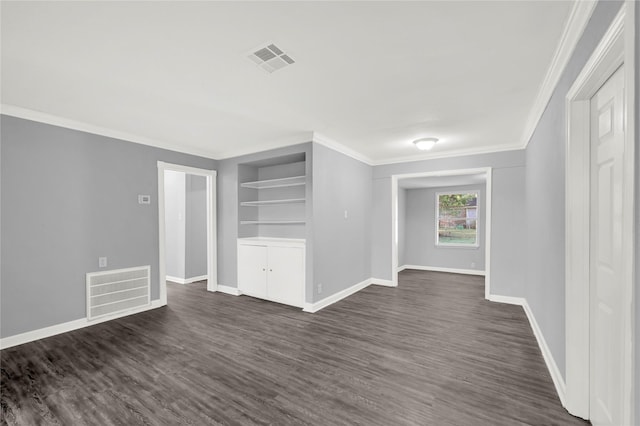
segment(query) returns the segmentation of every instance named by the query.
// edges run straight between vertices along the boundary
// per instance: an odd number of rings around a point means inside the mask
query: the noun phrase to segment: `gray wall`
[[[399,262],[399,266],[408,265],[484,271],[485,267],[486,204],[485,199],[485,185],[462,186],[414,189],[406,189],[406,224],[404,242],[399,231],[399,249],[403,245],[404,257],[404,263]],[[479,219],[478,224],[478,237],[479,247],[456,247],[436,246],[436,192],[450,192],[448,191],[478,192]],[[402,218],[399,216],[399,229]]]
[[[526,150],[526,215],[528,248],[525,266],[525,296],[561,373],[565,374],[565,241],[564,217],[565,213],[565,155],[566,133],[565,100],[566,94],[618,11],[620,6],[619,2],[599,2],[589,23],[569,62],[533,135]]]
[[[314,228],[314,289],[312,301],[317,301],[345,289],[371,277],[371,264],[370,253],[371,239],[372,167],[345,155],[319,144],[313,142],[313,206]],[[321,282],[322,293],[318,294],[318,286]]]
[[[391,281],[391,269],[392,227],[391,220],[391,176],[400,174],[489,167],[493,167],[493,188],[492,197],[497,198],[498,202],[494,201],[492,211],[492,230],[491,265],[492,274],[491,289],[492,294],[509,295],[522,297],[522,273],[510,267],[506,267],[506,272],[493,276],[494,272],[501,269],[510,261],[517,257],[516,262],[524,262],[526,247],[524,239],[506,238],[510,229],[521,226],[521,217],[507,213],[513,210],[523,211],[524,174],[525,154],[523,150],[518,150],[488,154],[448,158],[375,166],[373,170],[373,197],[372,224],[372,277]]]
[[[108,270],[151,264],[152,299],[159,298],[158,245],[157,160],[207,169],[216,169],[217,161],[7,116],[1,116],[1,202],[2,206],[1,229],[2,248],[0,336],[5,337],[85,317],[85,273],[98,270],[98,256],[108,256]],[[150,205],[138,205],[137,194],[150,194],[152,201]]]
[[[187,174],[185,184],[185,215],[186,219],[185,234],[185,278],[192,278],[207,275],[207,212],[206,177]]]
[[[407,206],[407,194],[408,190],[403,188],[399,188],[398,191],[398,256],[398,265],[401,266],[407,264],[405,260],[406,232]]]
[[[218,240],[218,280],[219,284],[237,288],[237,248],[239,207],[238,192],[238,165],[275,157],[298,153],[305,153],[307,165],[312,159],[311,142],[227,159],[219,161],[217,181],[218,181],[218,222],[217,226]],[[306,245],[306,259],[312,259],[313,253],[313,225],[312,208],[313,204],[311,191],[313,178],[310,167],[307,167],[306,204],[306,227],[305,231]],[[313,262],[307,262],[306,268],[307,294],[310,294],[313,280]]]
[[[492,251],[491,270],[491,294],[515,297],[523,297],[525,293],[525,264],[527,257],[527,251],[526,242],[528,225],[525,221],[526,212],[525,171],[525,167],[494,168],[492,183],[492,228],[491,232],[492,246],[498,248],[497,252]],[[498,260],[493,256],[499,256]]]
[[[184,172],[171,171],[169,170],[164,173],[165,213],[165,255],[166,275],[178,278],[185,278],[185,244],[186,240],[185,187],[186,187],[185,176]]]
[[[640,5],[635,4],[635,22],[636,34],[635,38],[636,42],[635,63],[636,77],[635,82],[636,92],[635,96],[636,126],[635,132],[636,138],[636,207],[636,224],[640,223],[640,182],[640,148],[640,49],[640,10]],[[635,365],[636,379],[635,391],[636,411],[635,422],[640,425],[640,383],[640,226],[636,226],[636,302],[635,306],[636,316],[636,334],[635,338],[636,348],[636,361]]]

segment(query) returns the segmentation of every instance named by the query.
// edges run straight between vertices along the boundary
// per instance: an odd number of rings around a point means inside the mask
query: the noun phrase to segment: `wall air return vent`
[[[104,316],[117,314],[142,307],[150,304],[150,266],[139,267],[108,271],[90,273],[86,273],[87,309],[87,319],[92,320]]]
[[[287,66],[295,63],[295,61],[283,51],[274,44],[270,44],[265,47],[263,47],[249,53],[248,57],[262,69],[268,73],[272,73]]]

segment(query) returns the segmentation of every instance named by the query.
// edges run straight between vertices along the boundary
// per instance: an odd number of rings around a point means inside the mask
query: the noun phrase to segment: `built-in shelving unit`
[[[245,221],[240,221],[240,224],[245,225],[281,225],[300,224],[304,224],[307,222],[303,220],[295,221],[297,220],[257,220],[255,221],[247,220]]]
[[[307,199],[303,198],[296,198],[294,199],[283,199],[267,200],[249,201],[245,201],[240,203],[241,206],[260,206],[279,205],[294,204],[305,203]]]
[[[277,238],[303,238],[307,235],[305,230],[307,213],[307,170],[306,153],[300,153],[264,159],[238,165],[238,199],[239,203],[238,234],[240,238],[262,237]]]
[[[294,176],[285,178],[261,180],[250,182],[241,183],[240,186],[244,188],[261,189],[280,188],[305,185],[306,183],[306,176]]]

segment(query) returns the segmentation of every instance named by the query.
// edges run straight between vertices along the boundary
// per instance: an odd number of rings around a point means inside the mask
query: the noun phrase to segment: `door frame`
[[[623,301],[628,301],[623,310],[623,352],[620,364],[623,371],[623,424],[632,424],[635,411],[633,382],[634,342],[634,321],[636,309],[634,287],[635,231],[634,219],[635,211],[635,89],[634,85],[635,67],[634,50],[635,14],[633,1],[625,3],[570,89],[566,97],[567,134],[566,155],[565,253],[566,271],[565,279],[566,381],[566,408],[572,414],[586,419],[590,417],[589,359],[590,289],[590,266],[589,262],[590,240],[590,99],[621,65],[625,65],[626,122],[623,163],[623,203],[622,280]]]
[[[158,173],[158,206],[159,222],[159,266],[160,300],[162,304],[167,304],[166,279],[166,243],[165,194],[164,185],[165,171],[172,171],[181,172],[192,175],[202,176],[206,178],[207,214],[207,290],[213,292],[217,291],[218,287],[217,274],[217,231],[216,202],[216,192],[217,170],[209,170],[157,161]]]
[[[400,179],[423,177],[434,177],[451,176],[470,175],[486,173],[485,196],[485,236],[484,240],[485,246],[485,265],[484,269],[485,277],[485,298],[488,300],[490,296],[491,232],[492,189],[492,167],[479,168],[412,173],[391,175],[391,204],[392,212],[391,216],[392,234],[392,251],[391,255],[392,279],[391,286],[398,286],[398,280],[398,187]]]

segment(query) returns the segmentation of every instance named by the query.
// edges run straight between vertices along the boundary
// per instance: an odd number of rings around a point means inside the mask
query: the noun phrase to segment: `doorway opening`
[[[491,168],[466,169],[393,175],[392,180],[392,286],[398,286],[398,274],[404,267],[485,276],[485,298],[489,298],[490,288],[491,208]],[[416,218],[414,213],[420,216]]]
[[[163,305],[167,303],[167,294],[166,279],[183,284],[207,279],[207,291],[217,291],[216,192],[216,171],[158,162],[159,238],[159,261],[160,299]]]

